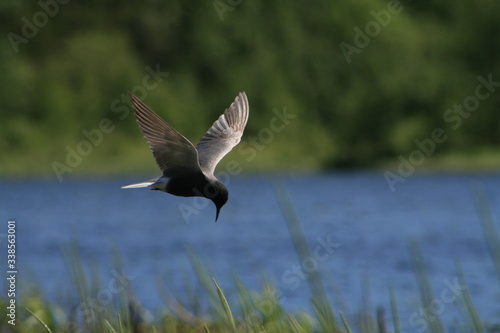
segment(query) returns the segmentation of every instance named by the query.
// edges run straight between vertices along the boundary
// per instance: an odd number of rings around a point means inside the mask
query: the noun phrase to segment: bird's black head
[[[221,183],[217,181],[216,185],[217,189],[217,191],[213,197],[211,199],[215,205],[216,207],[216,217],[215,222],[216,222],[219,216],[220,210],[225,204],[227,202],[228,198],[228,191],[226,187]]]

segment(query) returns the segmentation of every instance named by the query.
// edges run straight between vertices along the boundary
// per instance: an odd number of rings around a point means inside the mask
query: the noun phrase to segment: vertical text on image
[[[7,223],[7,263],[6,280],[8,281],[7,286],[7,296],[8,300],[7,305],[7,315],[9,318],[8,323],[15,326],[16,312],[16,281],[17,277],[16,254],[16,221],[10,219]]]

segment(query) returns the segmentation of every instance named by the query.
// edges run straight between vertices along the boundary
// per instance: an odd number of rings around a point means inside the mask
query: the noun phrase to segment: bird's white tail
[[[155,182],[149,181],[146,182],[138,183],[125,186],[120,187],[123,189],[134,188],[140,188],[147,187],[153,184]]]

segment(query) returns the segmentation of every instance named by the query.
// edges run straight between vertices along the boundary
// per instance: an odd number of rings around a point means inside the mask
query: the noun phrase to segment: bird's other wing
[[[156,162],[159,167],[168,178],[183,173],[192,171],[199,172],[200,168],[198,161],[198,154],[193,144],[162,119],[153,111],[133,94],[128,93],[133,106],[138,124],[155,158]]]
[[[205,175],[213,175],[216,166],[221,159],[239,143],[243,134],[249,115],[249,103],[245,92],[240,92],[228,109],[222,114],[201,139],[196,148],[198,152],[200,166]]]

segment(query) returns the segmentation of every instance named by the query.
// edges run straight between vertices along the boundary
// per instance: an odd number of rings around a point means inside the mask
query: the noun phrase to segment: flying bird
[[[249,115],[249,103],[245,92],[240,92],[234,101],[214,123],[200,140],[196,147],[187,139],[166,122],[134,95],[129,93],[138,125],[144,136],[162,173],[160,177],[144,182],[125,186],[121,188],[135,188],[150,187],[154,190],[158,190],[178,196],[189,197],[197,196],[208,198],[216,205],[216,222],[219,216],[220,210],[228,200],[228,189],[213,175],[218,162],[239,143],[243,134]]]

